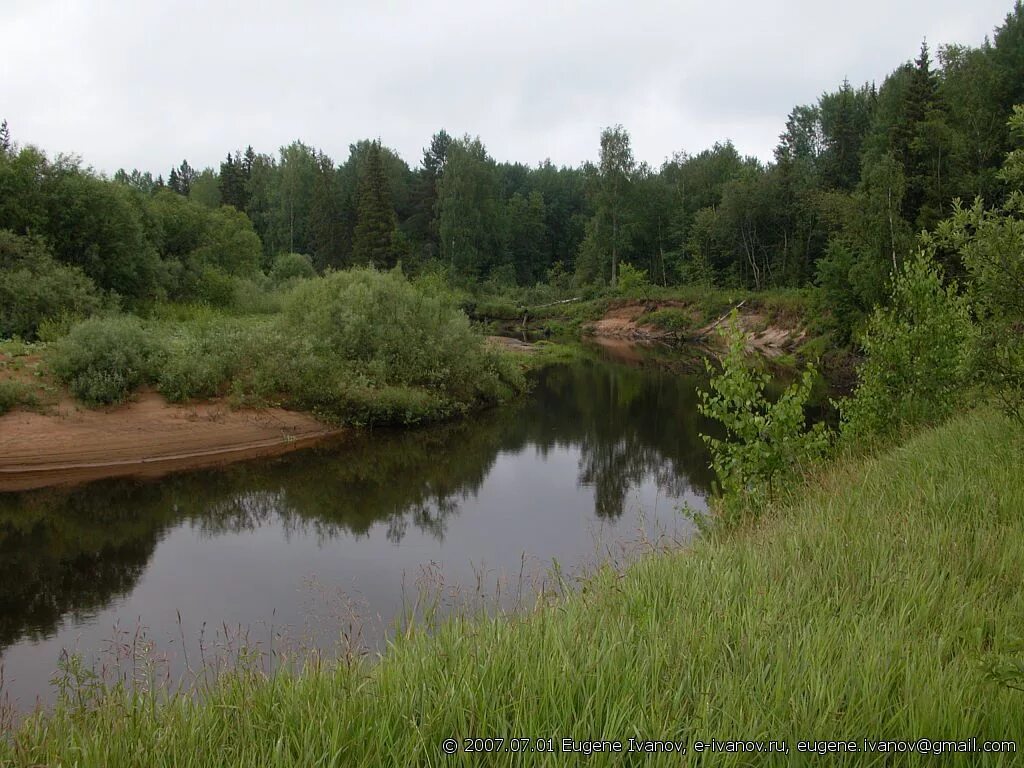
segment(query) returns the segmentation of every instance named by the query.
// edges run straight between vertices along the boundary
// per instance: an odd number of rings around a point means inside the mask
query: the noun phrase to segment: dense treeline
[[[70,156],[47,157],[35,147],[14,144],[5,126],[0,138],[0,230],[10,230],[0,241],[1,293],[27,289],[41,308],[49,302],[73,314],[113,299],[131,306],[167,299],[229,303],[241,283],[352,266],[394,267],[413,273],[444,267],[456,283],[486,282],[498,288],[547,282],[557,286],[616,283],[619,263],[628,263],[661,284],[695,283],[748,288],[819,285],[840,331],[847,335],[887,293],[889,273],[911,251],[917,234],[950,215],[953,198],[1001,201],[1007,188],[996,172],[1011,144],[1006,124],[1014,103],[1024,102],[1024,9],[1019,2],[981,47],[946,45],[933,57],[926,43],[917,58],[898,67],[880,84],[841,87],[791,111],[771,164],[742,156],[728,140],[696,154],[679,153],[656,169],[634,158],[628,133],[619,125],[602,132],[599,162],[576,168],[496,162],[478,138],[434,134],[416,169],[378,141],[359,141],[341,163],[301,141],[282,148],[275,157],[250,148],[229,152],[219,167],[198,171],[185,162],[164,177],[123,169],[107,180]],[[39,312],[25,309],[0,316],[0,335],[34,335]],[[955,275],[961,267],[948,253],[946,267]]]

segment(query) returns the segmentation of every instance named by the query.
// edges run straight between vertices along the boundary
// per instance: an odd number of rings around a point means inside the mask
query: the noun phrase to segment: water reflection
[[[143,481],[119,479],[79,487],[0,495],[0,645],[6,661],[27,659],[33,643],[49,637],[57,642],[128,611],[164,616],[188,604],[200,612],[226,604],[240,621],[257,621],[289,599],[282,586],[277,594],[265,585],[292,584],[303,567],[360,583],[365,599],[382,615],[393,608],[401,570],[442,558],[457,565],[484,558],[508,568],[525,552],[564,561],[586,550],[588,525],[616,527],[633,492],[645,503],[661,498],[671,514],[682,500],[699,505],[711,479],[699,430],[708,428],[696,411],[695,379],[662,369],[590,359],[542,371],[531,397],[465,422],[400,433],[386,431],[278,458]],[[22,691],[45,687],[45,681],[21,675]],[[53,654],[53,643],[45,643],[37,652]],[[242,600],[239,581],[252,587]]]

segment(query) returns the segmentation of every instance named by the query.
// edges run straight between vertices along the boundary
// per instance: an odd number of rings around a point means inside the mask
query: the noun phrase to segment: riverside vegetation
[[[938,232],[955,238],[967,285],[955,291],[934,259],[935,239],[929,236],[894,278],[892,299],[870,317],[858,387],[841,405],[838,433],[806,429],[797,415],[809,389],[804,376],[774,403],[763,397],[763,379],[750,371],[736,337],[701,407],[725,425],[729,439],[710,443],[723,494],[708,535],[685,550],[650,554],[622,570],[605,564],[567,593],[540,593],[531,609],[510,615],[465,614],[434,623],[429,610],[392,639],[387,653],[374,664],[357,655],[268,676],[245,664],[199,683],[198,691],[171,691],[145,683],[100,687],[71,659],[65,664],[61,698],[52,712],[32,716],[0,744],[0,758],[15,764],[152,765],[460,764],[466,755],[444,756],[441,741],[468,734],[553,736],[579,739],[786,740],[791,754],[758,757],[762,764],[783,765],[815,759],[796,752],[798,742],[854,737],[893,743],[913,738],[1004,743],[1004,752],[944,755],[952,765],[1016,765],[1024,738],[1024,639],[1021,635],[1024,484],[1019,473],[1024,453],[1014,339],[1009,339],[999,372],[985,368],[988,340],[1024,322],[1024,300],[1013,294],[993,312],[976,310],[992,269],[1004,270],[1000,286],[1024,276],[1024,239],[1014,212],[1015,190],[1007,206],[974,211],[987,226],[959,230],[957,216]],[[835,765],[927,765],[935,758],[921,752],[829,755]],[[512,762],[563,765],[565,755],[532,753]],[[716,754],[716,765],[749,765],[750,753]],[[507,764],[508,755],[477,754],[476,763]],[[621,764],[620,754],[588,757],[593,764]],[[1004,172],[1015,173],[1020,156],[1009,156]],[[653,762],[677,765],[679,756],[660,755]],[[1024,129],[1024,108],[1014,119]]]
[[[176,172],[171,191],[129,173],[116,183],[97,179],[77,167],[46,166],[40,196],[88,187],[103,204],[203,219],[202,236],[168,257],[168,220],[161,223],[162,245],[125,252],[153,269],[85,258],[96,251],[62,242],[59,231],[39,241],[5,212],[3,279],[46,288],[46,312],[3,303],[4,332],[52,339],[54,369],[83,399],[115,401],[146,381],[174,399],[230,390],[242,399],[285,400],[346,421],[410,421],[497,400],[521,387],[520,372],[487,350],[457,308],[471,294],[476,308],[505,294],[564,295],[558,285],[600,301],[604,291],[650,292],[673,271],[679,282],[727,289],[809,289],[834,343],[855,340],[863,358],[836,430],[806,426],[803,417],[812,370],[772,402],[735,331],[701,408],[727,430],[724,438],[708,441],[721,492],[705,536],[683,552],[657,552],[624,569],[602,566],[570,591],[538,595],[532,609],[501,616],[467,614],[436,623],[424,617],[397,633],[382,659],[311,663],[301,673],[265,675],[244,664],[195,690],[94,685],[72,656],[61,678],[63,697],[0,739],[0,764],[130,765],[461,764],[439,747],[449,737],[1024,740],[1024,10],[1018,2],[991,45],[945,49],[939,78],[925,50],[876,91],[845,87],[813,108],[795,109],[774,165],[748,168],[715,188],[714,201],[680,205],[675,261],[634,230],[601,225],[628,212],[611,193],[625,178],[637,190],[705,168],[729,153],[682,159],[659,175],[638,173],[620,128],[603,134],[600,166],[570,263],[549,261],[547,286],[530,286],[546,264],[522,258],[531,228],[519,225],[549,212],[547,198],[499,193],[499,172],[478,141],[434,142],[420,177],[433,191],[441,251],[402,264],[414,278],[374,270],[415,252],[415,226],[396,227],[380,179],[402,176],[378,144],[361,148],[350,269],[276,256],[266,268],[267,240],[243,222],[246,206],[201,210]],[[948,153],[959,124],[979,114],[999,115],[982,152]],[[927,765],[935,758],[920,753],[829,755],[830,763]],[[948,754],[946,763],[1013,765],[1020,753]],[[270,310],[244,315],[181,307],[181,300],[241,306],[247,299]],[[221,166],[221,195],[240,177],[242,190],[260,164]],[[806,186],[782,203],[763,198],[776,182],[799,180]],[[0,178],[18,164],[43,162],[6,148]],[[750,765],[751,754],[716,754],[716,765]],[[529,754],[528,764],[563,764],[562,754]],[[758,758],[764,765],[809,761],[808,755]],[[477,755],[477,763],[508,764],[508,755]],[[932,161],[962,163],[952,174],[940,174]],[[453,201],[474,201],[480,215],[469,217]],[[523,178],[570,179],[549,168]],[[621,756],[594,755],[591,764],[620,764]],[[421,353],[436,340],[462,346]],[[153,221],[139,214],[140,245]],[[293,167],[295,147],[282,152],[282,168]],[[779,243],[805,243],[799,259]],[[953,196],[964,189],[975,201],[967,206]]]
[[[280,403],[310,411],[329,421],[349,423],[402,423],[445,418],[479,405],[498,402],[524,389],[523,374],[507,356],[488,348],[444,292],[416,287],[397,272],[380,273],[370,269],[354,269],[304,281],[281,296],[281,312],[262,317],[235,318],[201,308],[185,310],[185,318],[143,321],[133,317],[96,318],[78,324],[54,346],[52,370],[85,403],[117,403],[144,382],[155,386],[169,401],[178,402],[230,393],[243,403]]]

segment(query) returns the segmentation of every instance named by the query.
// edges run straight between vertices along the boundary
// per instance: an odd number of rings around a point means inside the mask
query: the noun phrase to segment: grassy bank
[[[715,765],[792,764],[925,765],[936,758],[909,754],[811,755],[796,752],[800,740],[1013,739],[1024,750],[1024,693],[994,680],[990,672],[1021,664],[1024,605],[1024,435],[1004,417],[985,412],[962,416],[874,459],[840,461],[794,503],[769,515],[758,527],[697,543],[687,552],[647,556],[623,574],[601,571],[578,592],[518,618],[446,624],[432,636],[417,634],[397,642],[379,665],[332,668],[297,678],[227,678],[199,705],[183,698],[157,706],[147,695],[133,701],[115,694],[88,712],[65,708],[27,723],[0,752],[0,761],[20,765],[239,765],[572,764],[565,754],[443,756],[440,743],[450,737],[621,739],[771,739],[788,741],[791,755],[760,759],[749,754],[716,754],[707,762]],[[943,765],[1013,765],[1023,757],[1011,755],[945,755]],[[623,765],[623,755],[598,755],[578,761],[599,765]],[[679,765],[675,755],[661,755],[660,764]]]

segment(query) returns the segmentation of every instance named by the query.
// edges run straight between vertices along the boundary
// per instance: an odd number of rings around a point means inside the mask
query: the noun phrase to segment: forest
[[[890,272],[914,249],[918,236],[951,214],[954,199],[996,205],[1009,191],[998,171],[1013,142],[1007,125],[1014,104],[1024,102],[1024,10],[1018,2],[993,35],[979,46],[922,44],[917,57],[898,66],[880,83],[842,84],[790,112],[771,162],[743,156],[728,139],[697,152],[680,151],[657,166],[635,159],[626,127],[610,126],[600,133],[599,161],[576,167],[495,162],[480,138],[439,131],[431,137],[416,168],[375,139],[360,140],[339,160],[299,140],[272,153],[228,147],[219,168],[194,169],[186,159],[165,174],[124,168],[108,178],[74,155],[49,156],[4,123],[0,144],[0,336],[34,339],[45,321],[88,316],[104,306],[145,314],[158,302],[198,302],[223,307],[257,301],[262,290],[295,278],[351,267],[400,268],[409,276],[438,272],[453,285],[472,286],[498,295],[542,283],[564,292],[614,287],[623,264],[644,272],[653,284],[752,289],[811,287],[819,295],[841,341],[858,330],[871,307],[886,299]],[[963,273],[954,251],[939,249],[937,258],[952,278]]]

